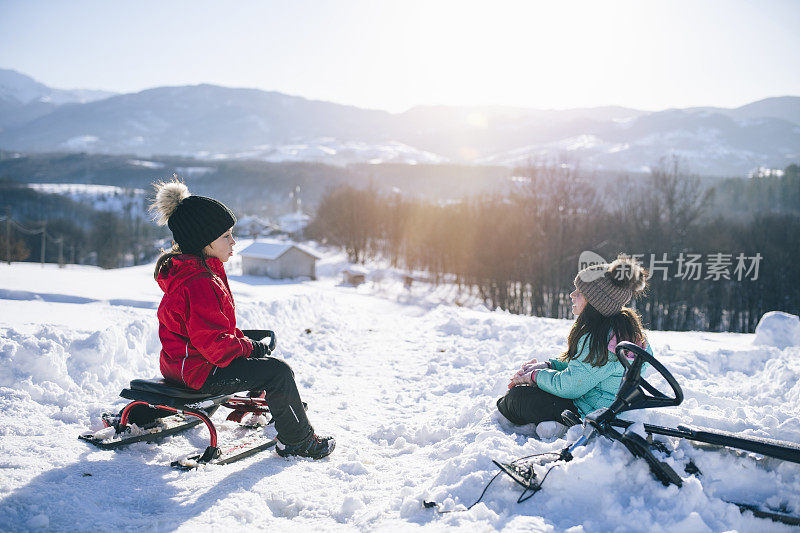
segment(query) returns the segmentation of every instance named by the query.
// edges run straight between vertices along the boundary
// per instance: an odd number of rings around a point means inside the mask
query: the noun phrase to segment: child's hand
[[[268,344],[261,341],[251,340],[252,346],[252,350],[249,356],[251,358],[263,358],[271,354]]]
[[[531,370],[540,369],[546,369],[550,368],[548,361],[540,362],[535,358],[530,361],[526,363],[525,362],[513,377],[519,376],[528,372]]]
[[[509,389],[519,385],[535,385],[535,374],[541,369],[532,369],[525,372],[521,371],[514,375],[511,379],[508,385]]]
[[[509,389],[518,385],[535,385],[535,374],[540,370],[549,369],[550,365],[548,361],[540,362],[535,358],[523,365],[512,377],[508,385]]]

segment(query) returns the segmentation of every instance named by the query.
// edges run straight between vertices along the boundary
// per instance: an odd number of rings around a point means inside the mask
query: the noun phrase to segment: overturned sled
[[[478,500],[463,510],[468,510],[480,502],[491,484],[501,474],[505,474],[524,489],[516,502],[522,503],[540,491],[550,471],[572,460],[577,449],[600,437],[623,444],[635,457],[643,459],[647,463],[654,478],[666,486],[673,484],[681,488],[684,479],[667,463],[654,454],[669,455],[669,451],[663,443],[653,440],[654,435],[670,436],[720,447],[742,450],[800,464],[800,444],[757,437],[746,437],[728,432],[680,425],[676,428],[643,424],[647,439],[634,431],[632,422],[616,417],[626,411],[679,405],[684,399],[683,391],[674,376],[651,354],[631,342],[620,342],[616,348],[617,358],[626,369],[614,402],[609,407],[599,409],[585,416],[583,420],[571,411],[565,410],[561,416],[566,426],[583,425],[583,434],[559,452],[546,452],[533,454],[513,460],[492,460],[500,470],[485,487]],[[800,516],[791,515],[782,507],[774,508],[764,504],[724,500],[739,508],[743,512],[748,511],[759,517],[791,525],[800,525]],[[663,379],[671,390],[665,393],[655,387],[641,376],[644,364],[650,365]],[[691,460],[683,469],[688,476],[701,473]],[[424,508],[441,508],[437,502],[425,501]],[[625,354],[633,354],[632,362]],[[454,512],[439,509],[440,513]]]

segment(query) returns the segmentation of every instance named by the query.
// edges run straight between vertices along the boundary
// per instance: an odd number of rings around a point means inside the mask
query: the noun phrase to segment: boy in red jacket
[[[307,419],[291,368],[282,360],[269,356],[266,343],[248,338],[236,327],[235,306],[223,265],[233,254],[234,239],[231,232],[236,220],[232,212],[223,204],[211,198],[190,195],[186,185],[177,181],[156,184],[156,197],[151,207],[160,225],[168,225],[175,241],[172,250],[164,253],[156,262],[155,279],[165,293],[158,310],[159,334],[161,340],[160,369],[165,378],[183,386],[212,394],[230,394],[247,390],[263,390],[278,433],[277,452],[283,456],[292,455],[319,458],[329,455],[336,445],[333,437],[318,437]]]

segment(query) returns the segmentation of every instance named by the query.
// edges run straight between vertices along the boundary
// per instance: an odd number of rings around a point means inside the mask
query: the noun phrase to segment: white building
[[[310,216],[297,210],[296,212],[285,215],[279,218],[279,225],[282,231],[289,233],[299,233],[303,231],[308,224],[311,218]]]
[[[276,279],[288,278],[307,277],[311,279],[316,279],[316,261],[321,258],[317,253],[302,245],[289,242],[263,241],[252,244],[239,253],[242,261],[242,275],[265,276]]]
[[[237,220],[236,226],[234,227],[234,231],[237,236],[246,236],[256,238],[270,235],[281,230],[277,225],[273,224],[268,221],[255,216],[243,216]]]
[[[359,266],[350,266],[341,271],[343,278],[342,283],[356,287],[366,281],[367,271],[363,268]]]

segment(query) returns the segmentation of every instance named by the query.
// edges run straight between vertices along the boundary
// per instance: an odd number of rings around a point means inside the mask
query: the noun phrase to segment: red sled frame
[[[103,449],[110,449],[130,443],[144,440],[151,441],[196,425],[202,422],[209,432],[209,444],[202,454],[190,458],[199,463],[207,463],[219,458],[222,454],[218,441],[217,430],[206,409],[215,409],[220,406],[232,409],[226,419],[240,423],[245,414],[268,415],[269,411],[263,394],[252,396],[216,395],[203,395],[193,391],[177,387],[163,380],[133,380],[130,388],[122,391],[121,396],[133,400],[124,407],[115,428],[118,436],[128,429],[131,410],[137,406],[146,406],[152,409],[160,410],[196,419],[193,423],[183,425],[176,429],[153,433],[111,444],[93,438],[91,434],[81,435],[80,438]],[[262,450],[275,444],[274,439],[257,447],[251,453]],[[235,459],[245,457],[237,455]],[[232,459],[223,462],[232,462]]]

